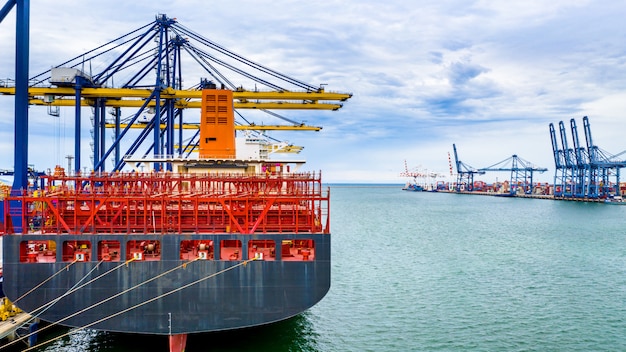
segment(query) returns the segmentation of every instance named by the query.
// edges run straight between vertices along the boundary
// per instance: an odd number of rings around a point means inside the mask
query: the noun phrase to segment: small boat
[[[608,204],[625,205],[626,205],[626,201],[620,196],[613,196],[604,200],[604,203]]]
[[[424,191],[424,188],[421,186],[414,183],[408,183],[401,189],[408,191]]]

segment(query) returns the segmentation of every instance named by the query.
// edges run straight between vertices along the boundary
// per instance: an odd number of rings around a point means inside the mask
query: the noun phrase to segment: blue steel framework
[[[472,191],[474,183],[474,174],[485,174],[485,170],[484,172],[464,163],[460,160],[458,158],[457,150],[455,144],[453,144],[453,148],[456,168],[457,170],[457,178],[455,190],[458,192],[462,190],[462,185],[465,184],[468,186],[463,190],[468,191]]]
[[[93,110],[93,171],[105,171],[105,160],[113,161],[113,171],[121,170],[125,165],[120,149],[128,147],[123,155],[134,155],[145,151],[144,157],[151,152],[155,157],[154,168],[158,170],[172,170],[171,164],[162,162],[158,158],[184,157],[184,153],[192,152],[198,134],[185,141],[183,134],[183,112],[189,99],[177,97],[172,92],[183,91],[183,53],[192,58],[186,62],[196,62],[204,73],[210,76],[217,84],[205,79],[187,90],[199,90],[217,85],[238,92],[249,92],[233,83],[217,70],[217,66],[227,69],[255,85],[254,93],[265,93],[257,89],[257,83],[261,88],[287,95],[294,88],[317,94],[318,98],[299,98],[298,109],[315,109],[319,105],[333,106],[333,110],[339,108],[341,104],[315,104],[320,100],[346,100],[349,93],[340,98],[319,88],[295,79],[249,60],[197,34],[164,15],[158,15],[154,21],[120,37],[65,62],[54,68],[72,68],[80,72],[72,82],[52,82],[52,69],[32,77],[36,86],[48,80],[60,87],[73,89],[75,116],[75,130],[74,173],[81,172],[81,106],[91,106]],[[17,4],[18,10],[18,22],[15,132],[16,139],[15,146],[15,181],[13,190],[18,191],[27,188],[28,110],[29,99],[28,72],[28,1],[9,1],[2,9],[0,20]],[[112,103],[120,100],[118,95],[83,96],[85,89],[92,88],[98,89],[113,86],[114,80],[121,89],[149,90],[150,96],[140,101],[133,115],[126,119],[127,127],[121,128],[121,107]],[[148,110],[154,113],[154,118],[147,123],[138,137],[125,138],[129,129]],[[112,145],[105,145],[106,113],[109,106],[114,117],[115,126]],[[87,75],[77,69],[81,67],[92,67],[92,61],[94,67],[106,67],[101,71]],[[294,109],[290,104],[275,104],[269,109]],[[267,109],[253,104],[247,104],[249,108],[258,109],[271,114]],[[175,131],[175,120],[180,126],[177,137]],[[244,69],[254,70],[257,75],[253,75]],[[281,81],[277,84],[269,81],[276,79]],[[275,98],[259,98],[271,100]],[[156,47],[149,44],[156,43]]]
[[[548,169],[539,167],[532,164],[532,163],[521,158],[514,154],[513,156],[488,167],[479,169],[479,171],[511,171],[511,177],[510,194],[516,194],[520,186],[527,194],[532,192],[533,178],[534,172],[544,173]]]
[[[555,163],[555,174],[554,179],[555,189],[554,196],[559,197],[590,198],[592,199],[609,197],[615,195],[620,195],[620,169],[626,167],[626,161],[619,160],[617,156],[604,151],[593,143],[588,116],[583,116],[583,123],[586,143],[584,147],[580,142],[575,119],[570,120],[573,148],[568,145],[567,134],[564,122],[559,121],[560,146],[558,142],[554,125],[550,123],[549,127]]]
[[[16,47],[15,72],[16,78],[14,133],[14,170],[12,192],[17,194],[28,187],[28,88],[29,66],[29,24],[30,4],[28,0],[9,0],[0,11],[0,21],[1,23],[13,7],[17,7],[16,14]],[[21,231],[22,225],[20,221],[15,221],[14,225],[16,229]]]
[[[27,188],[28,184],[28,89],[29,67],[29,25],[30,3],[28,0],[9,0],[0,11],[0,21],[1,23],[13,7],[17,7],[16,12],[16,58],[15,62],[16,70],[16,80],[14,136],[14,181],[12,189],[15,193]]]
[[[128,125],[123,130],[119,127],[120,115],[120,107],[115,107],[116,128],[113,142],[107,150],[104,141],[106,125],[105,116],[107,104],[107,98],[98,98],[93,102],[94,112],[94,131],[93,170],[104,171],[105,161],[112,157],[114,162],[113,172],[124,168],[125,162],[120,156],[121,143],[129,129],[153,104],[155,118],[148,122],[139,136],[132,143],[124,155],[134,155],[144,145],[152,133],[152,142],[145,151],[145,155],[151,153],[156,157],[164,157],[183,156],[184,150],[192,150],[196,135],[185,144],[183,140],[183,109],[176,106],[180,102],[180,98],[162,94],[166,90],[182,90],[183,74],[183,54],[188,54],[192,60],[199,64],[204,72],[212,77],[221,87],[237,91],[242,90],[216,69],[218,65],[271,90],[288,93],[289,88],[285,88],[260,77],[260,75],[279,80],[284,84],[311,92],[319,92],[319,88],[290,77],[251,61],[191,31],[164,15],[158,15],[155,21],[122,36],[108,43],[62,64],[74,68],[86,65],[84,63],[100,60],[100,56],[115,50],[123,52],[113,60],[100,72],[92,74],[87,80],[83,77],[75,83],[76,95],[76,126],[80,124],[80,109],[81,87],[105,87],[128,72],[134,70],[130,77],[120,84],[120,88],[141,89],[149,88],[152,93],[128,121]],[[261,74],[257,77],[207,51],[209,49]],[[75,172],[80,171],[80,130],[76,130]],[[191,89],[215,88],[216,84],[204,79]],[[154,170],[171,169],[171,164],[158,161],[154,163]],[[42,82],[46,72],[34,77]],[[175,124],[177,119],[179,128],[176,141]],[[148,45],[153,42],[157,43],[156,50]],[[150,72],[156,72],[154,80],[149,77]],[[301,109],[308,109],[304,103]]]

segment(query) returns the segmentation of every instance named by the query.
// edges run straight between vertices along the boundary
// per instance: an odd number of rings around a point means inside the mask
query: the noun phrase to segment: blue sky
[[[480,169],[516,155],[550,171],[536,176],[539,181],[551,181],[555,170],[548,125],[575,118],[583,141],[582,116],[589,116],[594,142],[613,155],[625,150],[626,112],[626,7],[622,1],[394,1],[240,1],[218,2],[196,1],[113,1],[101,2],[40,0],[31,2],[31,76],[154,20],[155,14],[168,14],[181,24],[247,58],[313,85],[326,84],[327,90],[353,93],[353,97],[336,112],[276,111],[290,119],[324,127],[321,132],[294,132],[270,135],[306,147],[301,154],[310,170],[322,170],[325,182],[383,182],[404,183],[408,179],[400,177],[406,159],[409,168],[449,173],[448,155],[455,143],[462,162]],[[66,164],[65,155],[73,153],[71,108],[55,120],[41,107],[30,107],[30,162],[40,169]],[[0,96],[0,168],[12,168],[13,98]],[[14,53],[15,9],[0,25],[0,79],[14,77]],[[480,179],[488,181],[508,179],[508,173],[489,173]],[[89,164],[87,148],[83,163]]]

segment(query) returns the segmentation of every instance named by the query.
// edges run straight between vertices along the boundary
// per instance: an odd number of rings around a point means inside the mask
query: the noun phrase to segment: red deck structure
[[[12,195],[5,199],[4,220],[6,233],[14,233],[10,219],[21,218],[21,223],[26,225],[22,231],[32,233],[65,233],[69,234],[120,233],[281,233],[285,232],[306,233],[328,233],[329,191],[322,191],[321,175],[312,173],[246,175],[242,174],[178,174],[167,172],[150,173],[128,173],[94,174],[87,176],[48,175],[43,177],[43,189],[18,196]]]

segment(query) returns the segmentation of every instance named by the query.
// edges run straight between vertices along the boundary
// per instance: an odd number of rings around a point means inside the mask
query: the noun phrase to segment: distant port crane
[[[617,155],[606,152],[594,144],[591,133],[589,118],[584,115],[583,123],[586,145],[581,145],[575,119],[570,120],[573,148],[569,147],[565,125],[562,120],[559,123],[560,145],[557,140],[555,126],[551,123],[549,127],[555,163],[555,172],[554,181],[555,189],[554,193],[555,197],[602,198],[620,194],[619,186],[620,180],[620,169],[626,167],[626,161],[619,159]]]
[[[511,175],[510,194],[517,194],[521,189],[523,193],[529,194],[532,193],[533,175],[536,172],[542,173],[548,170],[545,168],[536,166],[532,163],[521,158],[517,155],[511,155],[513,156],[488,167],[479,169],[479,171],[510,171]]]
[[[486,172],[475,168],[459,160],[457,151],[455,143],[453,145],[453,149],[455,161],[455,165],[457,170],[457,177],[455,189],[457,192],[464,191],[473,191],[474,181],[474,175],[477,174],[482,175]]]

